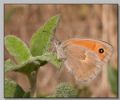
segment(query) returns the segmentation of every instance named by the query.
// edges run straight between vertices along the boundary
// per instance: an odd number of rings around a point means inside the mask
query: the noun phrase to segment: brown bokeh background
[[[55,36],[59,41],[63,41],[73,37],[84,38],[89,38],[101,40],[105,41],[109,43],[113,46],[114,50],[113,54],[111,58],[110,63],[113,67],[117,69],[117,46],[118,24],[118,5],[96,5],[98,4],[90,5],[79,4],[67,5],[69,4],[63,5],[43,5],[45,4],[37,5],[26,5],[20,4],[22,5],[12,4],[5,4],[4,9],[5,7],[4,14],[4,34],[6,35],[10,34],[15,35],[22,39],[25,43],[29,44],[29,41],[34,32],[42,25],[51,17],[58,14],[61,16],[59,24],[56,30]],[[39,69],[37,84],[37,90],[40,96],[49,95],[53,93],[56,86],[60,82],[71,82],[72,84],[76,84],[76,83],[72,75],[68,73],[66,69],[64,69],[61,71],[56,70],[54,66],[50,64],[48,64],[43,67]],[[103,66],[103,70],[101,73],[88,87],[89,90],[85,90],[85,91],[82,96],[97,97],[112,97],[117,96],[111,92],[110,86],[108,82],[107,75],[107,66],[105,66],[104,68]],[[7,74],[9,77],[15,80],[22,86],[25,91],[27,91],[29,87],[29,84],[25,76],[18,73],[12,72]],[[5,48],[5,60],[9,58],[10,56],[6,50]],[[77,83],[77,87],[79,88],[80,87]]]

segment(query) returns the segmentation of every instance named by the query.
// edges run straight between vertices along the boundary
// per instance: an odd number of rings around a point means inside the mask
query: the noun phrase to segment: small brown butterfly
[[[113,51],[113,47],[109,44],[105,42],[91,39],[84,39],[72,38],[62,43],[58,46],[57,47],[57,54],[60,59],[64,58],[64,63],[69,72],[71,72],[74,76],[77,81],[83,83],[89,82],[94,79],[98,75],[101,70],[103,65],[108,62],[109,59]]]

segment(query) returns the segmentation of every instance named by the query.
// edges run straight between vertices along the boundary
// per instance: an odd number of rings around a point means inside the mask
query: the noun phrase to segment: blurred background
[[[91,4],[89,5],[79,4],[67,5],[69,4],[63,5],[47,5],[43,4],[39,5],[26,5],[20,4],[22,5],[5,4],[4,7],[4,34],[5,36],[9,34],[15,35],[20,38],[26,43],[29,44],[29,41],[34,32],[42,25],[51,17],[55,15],[59,15],[61,16],[60,21],[55,34],[56,38],[61,42],[70,38],[76,37],[81,38],[88,38],[101,40],[105,41],[109,43],[113,46],[114,50],[113,54],[109,63],[108,66],[103,67],[103,69],[99,76],[90,84],[86,87],[81,90],[81,86],[75,82],[74,78],[73,77],[70,73],[68,73],[66,69],[59,71],[51,64],[48,64],[43,67],[42,66],[39,70],[37,82],[37,87],[36,91],[38,91],[39,95],[42,96],[49,95],[53,93],[57,84],[61,82],[69,82],[77,86],[77,87],[80,91],[81,98],[82,97],[117,97],[117,93],[114,93],[111,88],[110,83],[108,79],[108,75],[109,75],[107,70],[110,65],[113,69],[117,70],[118,65],[117,64],[118,57],[117,52],[117,45],[118,25],[118,5],[106,5],[108,4],[102,5]],[[28,81],[25,76],[20,74],[20,73],[11,72],[6,74],[8,75],[8,76],[19,83],[23,88],[26,91],[28,91],[29,85]],[[5,60],[9,58],[10,56],[6,50],[5,48]],[[113,84],[117,86],[117,83]]]

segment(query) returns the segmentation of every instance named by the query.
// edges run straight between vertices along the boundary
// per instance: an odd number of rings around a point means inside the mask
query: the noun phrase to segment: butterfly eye
[[[102,48],[100,48],[99,51],[99,53],[104,53],[104,49]]]

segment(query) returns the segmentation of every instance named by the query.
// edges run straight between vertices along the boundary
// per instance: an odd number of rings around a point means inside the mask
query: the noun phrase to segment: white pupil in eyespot
[[[104,49],[102,48],[100,48],[99,51],[99,53],[104,53]]]

